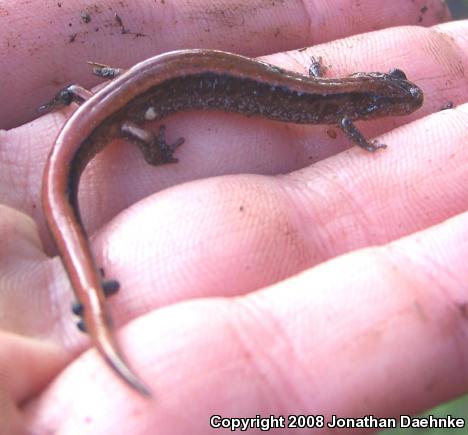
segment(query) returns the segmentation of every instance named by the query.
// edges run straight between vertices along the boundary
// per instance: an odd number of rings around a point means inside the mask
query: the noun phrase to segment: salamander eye
[[[392,79],[400,79],[407,80],[407,76],[406,75],[402,70],[398,69],[393,69],[389,71],[388,74]]]

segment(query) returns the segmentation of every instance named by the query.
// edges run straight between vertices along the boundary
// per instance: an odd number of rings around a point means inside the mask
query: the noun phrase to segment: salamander
[[[365,150],[373,152],[386,145],[367,141],[352,121],[407,114],[419,108],[423,102],[423,92],[398,69],[385,73],[358,73],[342,78],[323,78],[315,59],[308,76],[285,70],[267,63],[222,51],[203,49],[173,51],[150,58],[125,71],[100,68],[100,75],[115,78],[94,94],[76,85],[69,86],[40,109],[45,110],[74,102],[81,104],[64,125],[53,146],[44,169],[42,193],[43,207],[48,227],[58,249],[78,301],[73,310],[82,317],[81,328],[87,331],[94,345],[116,372],[131,386],[144,395],[149,396],[150,390],[129,367],[114,337],[105,296],[117,290],[119,282],[112,280],[103,280],[95,261],[80,217],[77,196],[80,177],[88,162],[112,140],[123,137],[138,145],[147,163],[154,165],[177,162],[173,152],[183,143],[183,137],[170,144],[166,142],[163,126],[157,135],[143,128],[144,122],[159,120],[177,111],[212,109],[263,117],[284,122],[302,124],[336,124],[343,130],[347,137]]]

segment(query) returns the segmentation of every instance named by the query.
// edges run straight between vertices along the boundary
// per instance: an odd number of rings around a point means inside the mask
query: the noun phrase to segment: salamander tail
[[[118,348],[111,336],[108,336],[103,339],[97,340],[96,346],[99,351],[112,368],[127,384],[145,397],[152,397],[152,393],[150,389],[133,371],[118,350]]]

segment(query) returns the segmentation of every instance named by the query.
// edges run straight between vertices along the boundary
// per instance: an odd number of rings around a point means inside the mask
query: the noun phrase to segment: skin
[[[466,391],[466,327],[461,308],[466,300],[467,217],[466,140],[466,81],[452,65],[467,63],[462,36],[468,24],[452,23],[416,34],[397,29],[316,48],[337,75],[364,69],[370,61],[373,69],[388,69],[389,53],[404,46],[398,65],[423,86],[428,105],[409,118],[377,121],[362,127],[367,136],[392,131],[381,140],[392,146],[385,155],[370,156],[357,148],[338,154],[347,144],[343,137],[333,140],[320,128],[305,131],[279,128],[258,121],[218,114],[206,118],[187,113],[167,123],[169,135],[191,137],[180,151],[180,163],[173,168],[148,168],[136,149],[119,143],[100,156],[83,180],[82,196],[85,225],[93,236],[93,250],[109,276],[118,276],[126,290],[111,302],[120,339],[134,367],[155,389],[158,401],[148,403],[117,382],[94,351],[84,352],[88,342],[78,334],[68,314],[71,293],[59,261],[45,256],[32,221],[7,208],[1,215],[2,299],[14,314],[2,328],[37,339],[30,342],[16,335],[1,336],[2,360],[2,420],[18,430],[21,423],[39,432],[49,428],[66,433],[71,427],[98,431],[158,429],[161,433],[183,433],[191,426],[194,433],[206,433],[206,421],[212,413],[239,415],[305,413],[334,413],[345,416],[370,413],[382,415],[416,412]],[[65,116],[57,113],[2,136],[2,182],[4,203],[24,211],[33,200],[39,201],[38,179],[48,151]],[[274,178],[245,175],[212,178],[184,184],[157,194],[149,194],[189,179],[230,172],[293,173]],[[269,57],[286,67],[302,66],[307,57],[296,53]],[[458,108],[426,117],[450,97]],[[93,181],[108,179],[98,199],[92,192]],[[39,211],[34,215],[46,247],[51,252]],[[447,56],[442,63],[422,48],[430,46]],[[22,174],[12,173],[8,162],[20,158]],[[339,59],[344,46],[352,47],[348,64]],[[378,42],[377,56],[369,60],[369,49]],[[15,292],[7,291],[13,275]],[[396,125],[405,123],[405,129],[391,131]],[[319,162],[309,168],[309,156]],[[139,198],[145,199],[120,213]],[[40,148],[31,149],[32,137]],[[309,272],[290,278],[305,268]]]

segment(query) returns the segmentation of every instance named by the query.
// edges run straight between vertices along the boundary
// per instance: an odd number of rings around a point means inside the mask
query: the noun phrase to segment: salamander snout
[[[404,93],[403,99],[412,107],[412,110],[416,110],[418,108],[422,106],[424,98],[423,92],[421,88],[415,84],[407,80],[403,80],[399,83],[399,87],[403,89]]]
[[[388,72],[388,76],[390,76],[390,78],[401,80],[407,80],[407,76],[406,75],[402,70],[398,69],[392,69]]]

